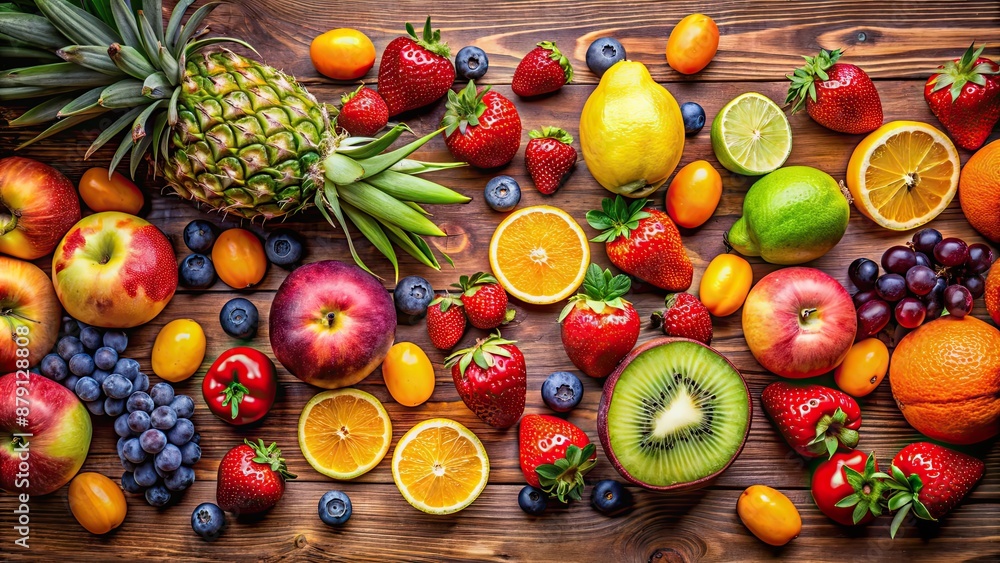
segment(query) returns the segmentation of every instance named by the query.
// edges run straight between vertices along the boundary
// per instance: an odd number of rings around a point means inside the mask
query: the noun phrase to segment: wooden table
[[[204,451],[195,484],[177,505],[160,511],[131,496],[126,523],[105,538],[89,535],[69,516],[65,488],[32,504],[30,553],[12,545],[13,497],[0,496],[0,559],[90,560],[152,558],[234,560],[447,560],[470,559],[567,561],[816,560],[999,560],[1000,556],[1000,449],[993,441],[966,449],[987,461],[987,474],[976,490],[939,525],[917,526],[908,521],[895,540],[889,540],[887,517],[861,530],[836,526],[816,509],[809,495],[809,466],[788,448],[758,407],[762,388],[776,377],[763,371],[746,348],[738,315],[716,320],[714,345],[742,370],[754,397],[754,416],[746,449],[711,488],[677,495],[660,495],[633,488],[637,504],[629,515],[612,519],[593,512],[586,501],[530,518],[517,508],[516,495],[524,483],[518,466],[516,428],[500,432],[481,423],[462,403],[442,362],[445,355],[429,345],[424,325],[398,327],[397,341],[415,341],[427,350],[435,366],[438,385],[430,402],[413,409],[392,402],[378,370],[357,386],[384,400],[393,422],[394,442],[417,421],[439,416],[457,419],[481,436],[493,465],[489,486],[475,503],[455,516],[428,516],[408,506],[393,484],[388,456],[377,468],[353,482],[335,482],[313,471],[296,448],[296,423],[301,408],[317,390],[281,370],[279,400],[261,425],[235,429],[211,416],[200,397],[201,374],[220,353],[238,343],[221,332],[217,311],[237,293],[255,302],[261,313],[261,332],[252,344],[269,353],[267,318],[270,300],[287,272],[273,266],[258,288],[237,292],[219,282],[208,291],[179,291],[165,311],[150,324],[132,331],[129,352],[148,372],[151,343],[164,323],[180,317],[196,317],[208,334],[209,348],[202,372],[177,387],[197,399],[196,421]],[[237,1],[212,15],[212,31],[251,40],[268,63],[300,78],[320,99],[334,102],[354,85],[334,84],[315,73],[307,53],[312,37],[333,27],[356,27],[370,35],[379,51],[402,31],[405,20],[420,24],[428,11],[454,52],[472,43],[488,51],[491,67],[484,81],[517,102],[525,131],[555,124],[577,135],[579,112],[597,80],[584,63],[586,47],[596,38],[611,34],[623,42],[631,59],[642,61],[679,101],[698,101],[711,119],[725,102],[752,89],[781,102],[786,90],[784,75],[820,48],[846,47],[846,59],[863,66],[877,81],[887,120],[914,119],[938,125],[922,98],[923,82],[937,63],[960,55],[972,40],[989,43],[989,56],[1000,56],[1000,2],[745,1],[725,2],[588,2],[549,0],[545,4],[510,0],[486,2],[388,2],[295,0]],[[220,541],[207,544],[190,531],[190,514],[199,502],[214,501],[217,466],[224,453],[246,437],[278,442],[298,479],[290,483],[284,499],[269,514],[255,522],[231,522]],[[461,274],[489,269],[486,247],[501,214],[488,210],[481,192],[490,173],[462,168],[434,176],[475,198],[471,204],[432,209],[451,237],[434,242],[453,256],[457,268],[434,272],[404,257],[400,273],[424,275],[443,290]],[[529,367],[528,413],[545,413],[539,385],[550,372],[573,367],[560,349],[556,317],[561,305],[539,307],[516,304],[518,320],[503,333],[519,341]],[[740,214],[743,196],[753,180],[726,172],[714,159],[707,130],[688,140],[681,164],[706,158],[722,172],[726,188],[716,215],[698,231],[684,233],[684,242],[695,267],[695,288],[706,263],[723,250],[722,235]],[[783,490],[802,512],[803,534],[784,548],[770,548],[750,535],[734,512],[739,492],[757,482]],[[517,62],[538,40],[556,40],[576,68],[576,82],[554,95],[530,102],[515,98],[508,87]],[[722,36],[715,62],[696,76],[680,76],[666,65],[663,48],[671,28],[682,16],[703,10],[717,20]],[[861,447],[887,462],[900,448],[920,438],[896,409],[887,382],[861,402],[864,414]],[[850,153],[861,137],[832,133],[800,114],[791,118],[795,146],[788,163],[814,166],[842,179]],[[848,285],[846,267],[857,256],[877,258],[886,247],[905,241],[909,235],[881,229],[854,210],[845,240],[815,264]],[[606,195],[581,162],[570,182],[551,198],[533,191],[520,154],[500,172],[517,177],[524,189],[521,206],[545,203],[568,209],[578,221]],[[88,162],[80,160],[96,129],[85,126],[74,133],[40,143],[19,153],[51,163],[76,181],[87,167],[107,165],[113,150],[103,150]],[[180,233],[189,220],[205,217],[224,226],[238,225],[162,193],[156,181],[143,186],[152,204],[146,217],[172,237],[178,259],[187,254]],[[284,223],[307,236],[309,260],[350,259],[344,238],[312,214]],[[97,419],[92,447],[84,469],[120,477],[111,420]],[[355,513],[347,526],[336,530],[322,525],[315,510],[320,495],[336,487],[351,495]],[[595,418],[602,382],[584,377],[585,399],[569,418],[597,440]],[[965,222],[957,201],[932,224],[947,235],[982,241]],[[404,118],[417,133],[431,131],[442,117],[443,102]],[[35,132],[0,129],[0,157]],[[663,304],[660,294],[631,296],[643,318]],[[435,138],[417,155],[426,160],[449,160],[443,141]],[[391,284],[391,272],[366,242],[360,252]],[[619,477],[601,453],[590,480]],[[756,280],[775,267],[752,259]],[[592,245],[595,262],[609,264],[600,245]],[[483,333],[470,329],[462,343],[469,344]],[[658,334],[645,328],[640,341]],[[375,69],[364,79],[374,85]],[[662,189],[653,202],[663,206]]]

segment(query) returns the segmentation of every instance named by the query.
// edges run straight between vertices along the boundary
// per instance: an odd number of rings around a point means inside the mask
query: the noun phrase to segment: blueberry
[[[217,229],[215,225],[205,220],[196,220],[189,223],[185,228],[183,232],[183,238],[186,246],[193,252],[203,254],[209,254],[213,246],[217,236]]]
[[[181,466],[175,471],[164,479],[164,484],[168,490],[177,492],[185,490],[191,486],[195,481],[195,472],[189,467]]]
[[[141,433],[137,441],[141,449],[145,452],[151,454],[156,454],[161,452],[167,444],[167,439],[165,434],[160,430],[153,428],[149,428]]]
[[[169,405],[174,409],[179,419],[188,419],[193,415],[194,409],[194,403],[191,397],[186,395],[177,395]]]
[[[47,377],[56,381],[62,381],[68,376],[69,372],[68,366],[65,360],[59,355],[54,353],[50,353],[41,360],[39,367],[40,372]]]
[[[210,287],[215,283],[216,273],[214,266],[210,258],[202,254],[190,254],[184,258],[179,267],[178,272],[178,281],[181,286],[192,289],[205,289]]]
[[[75,386],[74,391],[81,400],[86,402],[91,401],[95,401],[101,397],[101,386],[92,377],[80,377]]]
[[[121,485],[123,490],[128,493],[136,494],[142,492],[143,488],[135,480],[133,472],[127,471],[123,473],[121,480]]]
[[[127,347],[128,343],[128,337],[123,331],[107,331],[103,337],[103,342],[104,346],[111,347],[119,354],[123,353]]]
[[[330,526],[338,526],[347,522],[351,516],[352,512],[352,505],[350,499],[346,493],[336,490],[330,490],[321,497],[318,507],[319,516],[322,522]]]
[[[152,399],[155,406],[169,405],[174,400],[174,388],[168,383],[162,382],[155,385],[149,390],[149,394]]]
[[[632,506],[632,497],[628,490],[620,483],[614,480],[601,480],[594,485],[591,496],[591,504],[594,509],[609,516],[617,515],[625,511]]]
[[[626,51],[622,44],[616,39],[608,37],[604,37],[593,41],[589,47],[586,54],[586,63],[589,69],[598,76],[602,76],[612,65],[622,60],[626,59]]]
[[[414,324],[426,316],[427,307],[434,296],[433,288],[427,280],[419,276],[407,276],[398,282],[393,293],[398,318],[405,320],[407,324]]]
[[[66,316],[62,320],[61,333],[62,333],[68,336],[79,336],[81,329],[80,323],[71,317]]]
[[[104,381],[101,386],[107,396],[116,399],[127,399],[133,391],[133,383],[120,374],[110,374]]]
[[[136,483],[143,487],[149,487],[155,485],[158,480],[158,476],[155,471],[152,460],[149,460],[135,467],[134,476]]]
[[[154,467],[165,472],[171,472],[177,470],[182,464],[182,455],[178,447],[172,444],[167,444],[159,453],[155,455],[154,462]]]
[[[190,441],[179,447],[182,454],[182,464],[190,466],[198,462],[201,458],[202,452],[200,447],[197,443]]]
[[[269,234],[265,242],[265,252],[268,259],[271,263],[286,269],[290,269],[300,262],[305,253],[304,240],[298,233],[289,229],[277,229]]]
[[[80,340],[75,337],[69,336],[63,338],[58,341],[56,349],[59,356],[64,360],[68,362],[73,356],[84,352],[84,347]]]
[[[547,494],[541,490],[532,486],[528,485],[523,487],[518,496],[518,503],[520,508],[525,512],[532,515],[538,515],[544,512],[547,507]]]
[[[210,541],[218,538],[226,523],[226,519],[224,511],[214,503],[202,503],[195,508],[192,514],[191,523],[193,531],[202,538]]]
[[[118,353],[112,348],[106,346],[97,349],[94,353],[93,357],[96,367],[103,370],[113,370],[118,360]]]
[[[148,413],[142,410],[137,410],[132,412],[128,415],[127,422],[128,427],[134,434],[141,434],[150,429],[150,419]]]
[[[259,315],[256,306],[248,300],[243,298],[234,298],[224,305],[220,313],[220,323],[225,333],[233,338],[242,339],[251,339],[255,337],[258,329]]]
[[[173,474],[173,471],[167,471],[157,466],[154,459],[154,470],[160,479],[164,479]]]
[[[98,328],[87,326],[89,327],[82,328],[80,332],[80,340],[84,347],[89,350],[96,350],[102,346],[103,340],[103,334]]]
[[[127,410],[130,412],[143,411],[149,414],[155,407],[154,402],[146,392],[142,391],[134,391],[129,397],[127,401]]]
[[[90,376],[99,384],[103,385],[104,380],[111,374],[109,372],[101,369],[96,369]]]
[[[141,438],[127,438],[123,445],[123,454],[125,459],[133,463],[139,464],[145,461],[147,457],[147,452],[141,447],[140,442]]]
[[[126,462],[124,454],[124,443],[130,438],[124,437],[120,437],[116,444],[116,450],[118,456],[121,461]]]
[[[200,438],[201,440],[200,434],[196,432],[194,436],[192,437],[191,442],[195,443],[196,444],[200,444]]]
[[[104,402],[104,410],[106,415],[111,416],[117,416],[122,414],[125,410],[125,399],[107,397]]]
[[[149,380],[147,375],[143,373],[139,373],[135,378],[133,385],[133,392],[139,391],[144,392],[149,389]]]
[[[131,434],[131,430],[128,423],[129,414],[121,414],[114,420],[114,429],[116,434],[120,437],[129,437]]]
[[[74,375],[69,375],[62,382],[65,387],[71,391],[75,391],[75,387],[80,378]]]
[[[166,431],[174,427],[178,419],[176,412],[170,405],[157,406],[150,415],[151,422],[151,426],[156,429]]]
[[[685,134],[689,136],[696,134],[701,131],[705,124],[706,120],[706,116],[704,110],[699,104],[692,102],[686,102],[680,107],[684,123],[685,130]]]
[[[485,75],[488,69],[489,63],[487,55],[481,48],[473,46],[466,46],[459,50],[456,56],[455,65],[457,74],[468,80],[475,80],[480,78]]]
[[[484,192],[485,199],[488,205],[494,210],[500,212],[505,212],[513,210],[519,202],[521,197],[521,191],[519,185],[515,179],[510,176],[504,175],[500,175],[494,177],[487,182]]]
[[[96,367],[93,357],[85,353],[79,353],[72,356],[68,362],[68,365],[70,372],[79,377],[89,376],[93,373]]]
[[[542,384],[541,393],[543,400],[549,408],[557,412],[567,412],[575,408],[581,401],[583,394],[583,386],[579,378],[573,373],[561,371],[551,373]]]
[[[149,505],[156,507],[162,507],[169,503],[171,499],[171,493],[162,485],[158,485],[148,488],[145,492],[145,497]]]
[[[115,365],[111,370],[112,372],[121,374],[130,380],[134,381],[140,370],[140,365],[136,360],[128,358],[119,358]]]
[[[189,442],[195,432],[194,424],[190,420],[182,418],[177,418],[176,423],[173,427],[166,431],[167,440],[172,444],[179,446]],[[163,408],[171,408],[169,407],[160,407]]]

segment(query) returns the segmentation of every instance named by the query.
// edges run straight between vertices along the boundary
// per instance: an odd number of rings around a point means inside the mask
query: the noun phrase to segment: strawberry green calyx
[[[440,311],[443,313],[453,306],[462,307],[463,303],[457,298],[446,292],[446,294],[442,296],[438,296],[433,299],[428,306],[429,308],[435,306],[439,307]]]
[[[463,375],[473,360],[480,368],[487,370],[495,364],[494,356],[511,357],[510,352],[501,346],[506,345],[511,345],[517,342],[502,338],[499,330],[485,339],[479,339],[474,347],[457,351],[446,358],[445,367],[450,367],[458,363],[460,371]]]
[[[951,98],[953,103],[957,100],[966,84],[970,82],[980,86],[986,86],[985,76],[999,74],[988,61],[977,63],[986,45],[981,46],[976,50],[974,42],[963,55],[959,61],[949,61],[939,68],[939,74],[931,81],[934,85],[932,92],[936,92],[947,87],[950,89]]]
[[[843,52],[841,49],[830,51],[822,49],[816,57],[804,57],[806,64],[798,68],[790,75],[785,76],[792,81],[785,101],[786,105],[794,102],[792,113],[800,110],[806,103],[807,98],[815,102],[817,98],[815,81],[828,81],[829,77],[826,71],[838,61]]]
[[[549,51],[550,51],[549,58],[559,63],[563,70],[565,77],[565,82],[568,83],[572,82],[573,74],[573,69],[571,64],[567,58],[563,55],[554,42],[546,41],[537,42],[537,46]]]
[[[557,460],[553,463],[538,466],[535,470],[538,476],[541,487],[552,498],[556,498],[561,502],[565,503],[571,500],[581,500],[585,485],[584,476],[596,465],[595,448],[594,444],[588,444],[582,449],[575,445],[568,446],[565,457]]]
[[[855,507],[852,517],[854,524],[859,523],[870,511],[876,518],[883,513],[882,498],[883,493],[887,487],[885,480],[888,476],[883,473],[875,471],[876,461],[874,451],[867,458],[863,474],[847,466],[842,467],[847,479],[855,492],[837,502],[835,506],[842,508]]]
[[[357,89],[351,92],[346,93],[341,96],[341,100],[342,106],[347,104],[351,100],[360,93],[360,91],[366,86],[362,83]]]
[[[911,511],[919,518],[924,520],[937,521],[918,497],[923,485],[920,476],[914,473],[907,477],[902,471],[893,464],[890,468],[891,475],[883,473],[877,475],[884,479],[885,486],[891,491],[885,504],[889,510],[897,511],[892,521],[890,529],[890,535],[893,539],[906,516]]]
[[[613,276],[611,271],[607,269],[603,270],[596,264],[592,263],[588,268],[582,285],[583,291],[570,298],[568,303],[561,312],[557,322],[561,322],[580,301],[584,302],[587,307],[599,314],[607,308],[623,309],[630,303],[622,298],[630,290],[631,280],[627,275],[621,274]]]
[[[493,276],[484,272],[477,272],[471,276],[461,275],[458,283],[451,286],[461,290],[467,296],[471,296],[475,294],[481,286],[498,283],[497,279]]]
[[[545,126],[540,130],[532,130],[529,134],[530,139],[537,139],[552,138],[564,144],[570,145],[573,141],[573,137],[563,129],[549,126]]]
[[[821,417],[816,427],[816,436],[808,444],[810,451],[826,453],[831,459],[841,443],[850,449],[855,447],[859,439],[859,433],[855,430],[845,427],[847,420],[847,415],[839,406],[833,414]]]
[[[457,130],[464,136],[469,126],[479,126],[479,117],[486,111],[486,105],[483,101],[483,96],[491,89],[489,85],[485,86],[478,92],[473,80],[470,80],[466,87],[457,93],[453,90],[449,90],[447,96],[446,111],[442,119],[441,125],[445,128],[445,135],[449,136]]]
[[[647,199],[638,199],[628,203],[619,194],[613,201],[610,197],[602,199],[602,210],[589,210],[585,217],[592,228],[602,231],[600,235],[591,239],[591,242],[611,242],[620,237],[628,237],[630,232],[637,229],[639,221],[650,216],[644,209]]]
[[[251,448],[255,454],[253,461],[257,463],[268,465],[272,471],[279,474],[283,479],[288,480],[295,479],[297,476],[288,471],[284,458],[280,457],[281,451],[273,441],[269,446],[265,446],[264,441],[259,438],[256,444],[246,439],[244,439],[245,444]]]
[[[446,58],[450,58],[450,49],[447,43],[441,42],[441,37],[440,30],[431,30],[431,19],[429,15],[425,22],[422,34],[422,38],[417,36],[414,28],[412,24],[408,22],[405,24],[406,30],[410,37],[419,45],[425,49],[436,55]]]

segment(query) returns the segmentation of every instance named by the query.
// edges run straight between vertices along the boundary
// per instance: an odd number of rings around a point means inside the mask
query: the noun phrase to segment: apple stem
[[[806,321],[811,315],[818,310],[815,308],[808,308],[800,310],[800,316],[803,321]]]
[[[326,314],[325,318],[327,327],[329,327],[333,326],[335,318],[335,313],[331,311]]]
[[[15,229],[18,221],[18,215],[14,212],[4,206],[0,206],[0,237]]]

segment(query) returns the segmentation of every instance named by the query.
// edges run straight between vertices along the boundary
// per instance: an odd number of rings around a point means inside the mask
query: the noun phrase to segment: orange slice
[[[437,418],[418,423],[401,438],[395,449],[392,460],[393,479],[404,498],[413,506],[421,511],[433,514],[449,514],[460,511],[472,503],[486,486],[489,475],[489,460],[484,447],[476,435],[460,423],[445,418]]]
[[[509,215],[497,228],[491,240],[489,252],[491,267],[494,275],[509,294],[525,302],[535,304],[551,304],[571,296],[582,283],[590,260],[590,248],[585,234],[580,226],[568,213],[555,207],[542,205],[523,208]]]
[[[954,144],[943,132],[928,124],[912,121],[894,121],[886,124],[870,134],[856,147],[849,162],[846,180],[858,211],[881,226],[893,230],[909,230],[928,223],[948,206],[957,192],[960,174],[960,159]]]
[[[315,470],[324,475],[337,479],[353,479],[373,469],[386,456],[392,437],[392,429],[388,414],[379,400],[370,394],[356,389],[347,388],[319,393],[307,403],[300,415],[298,427],[299,446],[305,458]]]

